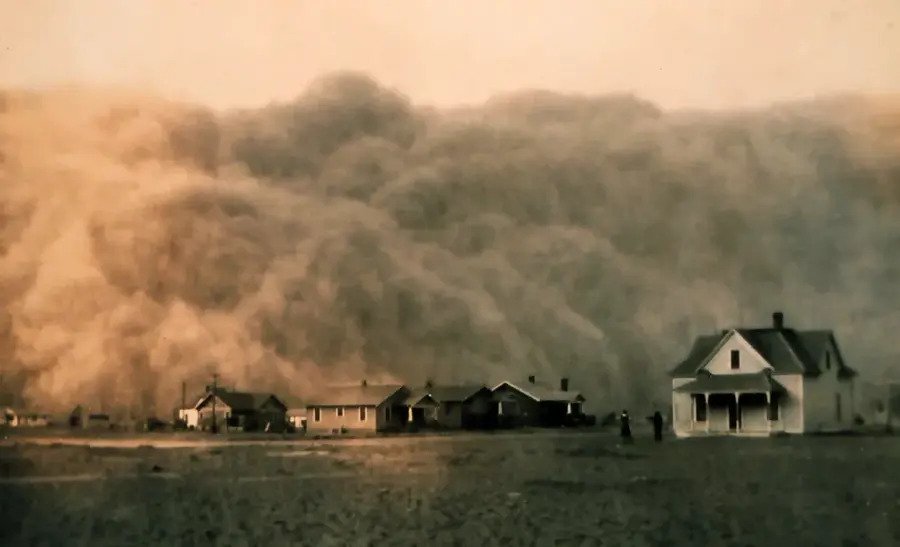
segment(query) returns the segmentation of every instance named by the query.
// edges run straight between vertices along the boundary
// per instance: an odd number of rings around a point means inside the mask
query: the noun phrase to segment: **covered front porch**
[[[414,393],[406,400],[404,404],[406,412],[403,425],[416,428],[436,425],[437,417],[437,413],[440,406],[438,402],[428,394],[418,394]]]
[[[748,374],[713,375],[703,373],[694,380],[675,390],[679,392],[691,394],[691,416],[689,432],[696,435],[712,434],[717,435],[768,435],[782,430],[780,419],[780,407],[787,395],[787,390],[766,373]]]

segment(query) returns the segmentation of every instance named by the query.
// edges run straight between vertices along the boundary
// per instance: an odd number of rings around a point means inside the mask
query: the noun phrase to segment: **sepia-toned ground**
[[[523,545],[899,545],[900,537],[900,437],[804,437],[800,438],[667,440],[658,445],[641,435],[633,445],[622,447],[610,433],[535,432],[252,444],[225,440],[220,445],[195,445],[198,438],[140,438],[129,448],[106,446],[33,445],[12,437],[0,445],[0,545],[132,545],[136,544],[199,545]],[[106,445],[125,444],[124,440],[106,439]]]

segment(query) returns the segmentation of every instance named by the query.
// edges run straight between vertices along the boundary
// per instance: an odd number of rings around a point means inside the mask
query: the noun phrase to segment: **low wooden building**
[[[369,385],[364,382],[356,386],[335,386],[324,389],[307,403],[306,425],[308,433],[331,434],[388,431],[401,429],[404,424],[408,409],[404,404],[409,394],[409,389],[402,385]]]
[[[271,393],[260,393],[226,390],[221,388],[204,396],[195,407],[198,413],[198,423],[201,430],[211,430],[214,422],[220,431],[257,431],[280,432],[285,430],[287,406],[278,397]]]
[[[487,428],[496,424],[491,410],[492,406],[492,391],[483,385],[427,385],[423,388],[415,391],[406,399],[407,413],[407,423],[416,427],[431,427],[451,429],[470,429]]]
[[[437,420],[439,404],[431,395],[426,387],[410,392],[403,404],[406,408],[406,413],[404,424],[407,428],[413,429],[433,427],[437,427],[438,423]]]
[[[508,381],[501,382],[492,389],[492,413],[496,416],[497,426],[502,427],[535,426],[540,427],[557,427],[583,424],[583,404],[586,400],[580,393],[569,390],[568,379],[562,378],[558,389],[536,382],[534,376],[529,376],[527,383],[514,384]]]
[[[178,409],[177,416],[177,420],[183,423],[183,426],[189,430],[194,430],[199,428],[199,411],[195,408],[190,408]]]
[[[16,409],[11,407],[2,407],[0,410],[0,426],[17,427],[21,428],[30,427],[46,427],[50,425],[50,415],[48,414],[31,410]]]
[[[0,407],[0,425],[5,426],[14,427],[18,426],[18,411],[11,407]]]

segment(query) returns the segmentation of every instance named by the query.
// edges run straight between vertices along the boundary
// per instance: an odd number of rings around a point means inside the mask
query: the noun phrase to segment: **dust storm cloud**
[[[900,104],[884,98],[850,97],[777,105],[767,109],[733,113],[667,112],[634,96],[576,96],[530,91],[495,98],[478,107],[447,110],[420,107],[362,74],[340,73],[322,78],[293,101],[244,111],[218,112],[152,97],[86,89],[2,93],[0,105],[0,346],[6,381],[34,405],[61,410],[78,402],[166,415],[179,398],[182,380],[197,389],[218,369],[226,384],[303,396],[323,381],[372,380],[463,382],[535,375],[550,382],[567,375],[600,409],[665,400],[665,373],[686,349],[692,336],[741,322],[763,323],[776,307],[796,326],[836,328],[846,356],[864,375],[883,373],[900,355],[886,333],[900,329],[900,153]]]

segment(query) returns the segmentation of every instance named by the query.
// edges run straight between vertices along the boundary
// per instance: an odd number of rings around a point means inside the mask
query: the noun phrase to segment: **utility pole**
[[[212,402],[212,416],[213,420],[212,425],[212,433],[215,434],[218,432],[217,419],[216,409],[217,387],[218,374],[214,372],[213,377],[213,386],[212,393],[213,397]]]

